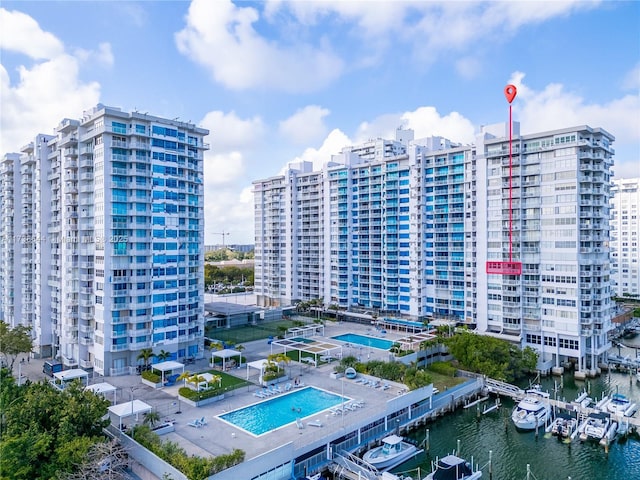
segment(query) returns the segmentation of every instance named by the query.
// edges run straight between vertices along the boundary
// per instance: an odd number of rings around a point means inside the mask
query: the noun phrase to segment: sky
[[[343,147],[374,138],[394,138],[396,127],[414,128],[416,138],[435,135],[470,144],[481,125],[508,121],[508,105],[502,92],[506,84],[514,84],[518,90],[512,113],[523,134],[580,125],[603,128],[615,136],[615,178],[640,177],[640,1],[481,1],[360,1],[356,0],[233,2],[226,0],[158,1],[3,1],[0,10],[0,155],[17,150],[40,133],[51,133],[63,118],[78,118],[97,103],[191,122],[210,130],[210,150],[205,153],[205,244],[254,244],[252,181],[278,176],[291,161],[309,160],[319,167]]]

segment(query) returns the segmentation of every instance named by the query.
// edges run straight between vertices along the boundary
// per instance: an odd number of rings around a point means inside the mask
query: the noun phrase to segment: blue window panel
[[[165,338],[165,334],[163,333],[154,333],[152,339],[153,337],[153,341],[156,342],[163,341]]]
[[[403,311],[408,311],[410,310],[410,306],[409,305],[401,304],[400,306],[400,310]]]
[[[400,292],[406,293],[410,292],[410,287],[404,286],[400,286],[399,288]]]
[[[410,279],[408,278],[399,278],[399,283],[404,284],[408,284],[410,283]]]

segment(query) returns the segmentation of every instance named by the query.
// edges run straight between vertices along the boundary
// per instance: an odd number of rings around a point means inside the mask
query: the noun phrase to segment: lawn
[[[468,378],[462,377],[454,377],[435,372],[427,368],[427,370],[432,379],[434,387],[438,388],[441,392],[447,389],[457,385],[463,383],[468,380]]]

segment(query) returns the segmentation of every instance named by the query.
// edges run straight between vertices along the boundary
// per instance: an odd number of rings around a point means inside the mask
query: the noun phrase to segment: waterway
[[[521,480],[527,477],[527,464],[530,464],[531,480],[627,480],[640,479],[640,440],[634,436],[616,439],[606,455],[604,447],[592,442],[581,443],[577,438],[569,444],[560,442],[557,438],[541,431],[537,438],[534,432],[523,432],[516,430],[510,418],[514,402],[503,398],[501,408],[485,415],[481,413],[484,406],[490,406],[495,399],[491,399],[479,405],[480,415],[475,407],[461,409],[411,433],[411,437],[418,442],[423,442],[429,429],[429,449],[415,458],[394,469],[393,473],[404,472],[414,479],[423,478],[430,470],[431,461],[453,452],[459,445],[461,456],[482,466],[483,478],[499,480]],[[592,398],[601,398],[602,394],[621,393],[640,405],[640,383],[636,382],[635,376],[617,372],[604,373],[600,377],[583,381],[575,381],[571,372],[561,377],[541,378],[542,389],[549,391],[552,397],[571,401],[587,388]],[[622,355],[636,356],[636,348],[640,350],[640,337],[623,341],[634,348],[622,348]],[[492,453],[492,477],[489,476],[488,462],[490,449]],[[611,352],[618,353],[617,347]],[[416,473],[419,466],[420,476]]]

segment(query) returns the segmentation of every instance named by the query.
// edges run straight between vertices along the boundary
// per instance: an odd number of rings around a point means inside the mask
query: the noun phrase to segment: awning
[[[157,370],[161,372],[162,382],[164,386],[165,376],[165,372],[172,372],[175,370],[180,370],[182,374],[184,371],[184,364],[179,362],[173,361],[165,361],[150,365],[153,370]]]
[[[97,394],[100,394],[105,396],[108,394],[113,393],[113,403],[116,403],[117,388],[109,383],[104,382],[102,383],[98,383],[85,387],[86,390],[90,390]]]
[[[239,356],[239,364],[242,364],[242,359],[241,352],[237,350],[231,349],[222,349],[224,350],[212,351],[212,361],[214,357],[222,358],[223,362],[223,371],[225,370],[226,364],[227,359]]]
[[[134,400],[109,407],[108,412],[119,418],[119,428],[122,429],[122,419],[135,415],[137,420],[137,418],[140,413],[146,413],[152,411],[152,406],[140,400]]]

